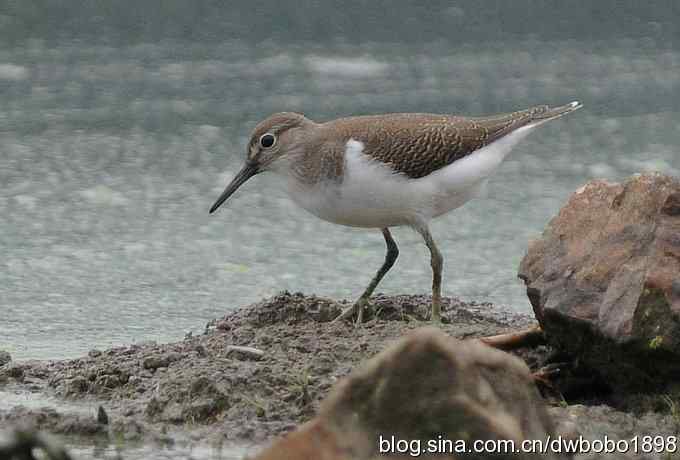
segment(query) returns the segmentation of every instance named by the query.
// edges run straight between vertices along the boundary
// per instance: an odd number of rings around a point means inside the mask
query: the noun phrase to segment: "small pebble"
[[[97,416],[97,422],[100,424],[104,425],[108,425],[109,423],[109,419],[108,415],[102,405],[98,407]]]
[[[226,352],[227,356],[232,356],[238,359],[252,359],[257,360],[261,359],[265,355],[264,351],[252,347],[231,345],[227,347]]]

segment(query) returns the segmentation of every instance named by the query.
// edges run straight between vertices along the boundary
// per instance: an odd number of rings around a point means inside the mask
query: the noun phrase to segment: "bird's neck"
[[[297,183],[298,186],[308,186],[331,180],[341,180],[344,167],[344,145],[338,145],[336,149],[333,143],[329,141],[321,125],[309,122],[309,125],[288,132],[285,139],[286,147],[286,152],[271,168],[273,172],[285,177],[287,181]]]

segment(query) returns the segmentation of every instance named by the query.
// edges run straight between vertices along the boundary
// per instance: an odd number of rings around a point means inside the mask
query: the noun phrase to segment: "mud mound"
[[[312,417],[330,388],[340,378],[346,375],[360,362],[378,353],[390,342],[410,330],[425,324],[431,301],[428,296],[376,296],[371,303],[366,323],[358,330],[349,322],[331,322],[348,303],[299,294],[283,293],[274,297],[237,310],[209,323],[203,334],[186,338],[180,342],[168,344],[144,343],[102,351],[93,349],[87,356],[73,360],[22,363],[21,379],[7,376],[9,384],[23,385],[30,384],[32,389],[71,400],[102,402],[115,427],[122,418],[129,424],[134,420],[142,432],[149,427],[167,424],[204,430],[220,438],[261,440],[288,430]],[[500,310],[489,304],[465,303],[457,299],[444,299],[444,332],[460,339],[496,334],[534,323],[531,318]]]

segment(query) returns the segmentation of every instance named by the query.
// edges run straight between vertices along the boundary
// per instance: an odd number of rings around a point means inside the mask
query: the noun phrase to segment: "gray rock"
[[[151,370],[155,370],[159,368],[166,368],[172,363],[180,360],[182,356],[178,353],[172,352],[168,352],[170,353],[155,354],[144,359],[143,364],[143,368]]]
[[[12,361],[11,355],[7,351],[1,350],[0,351],[0,367],[5,366],[3,365],[7,364]]]
[[[539,240],[532,242],[520,266],[519,277],[523,279],[536,316],[551,343],[559,348],[579,357],[580,361],[596,371],[614,389],[628,391],[647,391],[657,389],[680,376],[680,219],[680,180],[659,174],[632,176],[622,184],[614,184],[599,180],[591,182],[573,194],[568,202],[550,222]]]

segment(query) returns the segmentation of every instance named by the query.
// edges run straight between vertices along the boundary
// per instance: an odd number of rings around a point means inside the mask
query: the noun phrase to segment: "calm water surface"
[[[177,41],[109,47],[77,42],[55,45],[35,39],[22,47],[0,50],[0,339],[0,347],[19,359],[74,357],[91,349],[148,340],[180,340],[187,331],[201,331],[207,320],[285,289],[341,298],[356,298],[382,261],[385,247],[379,232],[339,227],[316,219],[293,205],[273,176],[261,175],[247,184],[214,216],[206,211],[241,164],[249,132],[259,120],[274,111],[295,109],[318,121],[344,115],[401,111],[449,112],[478,115],[518,109],[537,104],[562,104],[578,98],[586,105],[580,112],[541,127],[516,149],[489,184],[489,194],[434,222],[432,230],[445,257],[444,293],[472,300],[489,300],[526,313],[530,308],[516,271],[530,238],[535,238],[574,190],[596,176],[618,181],[633,173],[654,170],[680,175],[679,51],[656,49],[644,40],[540,42],[528,39],[502,44],[452,46],[442,43],[403,44],[251,45],[234,41],[206,45]],[[428,292],[431,280],[428,252],[418,236],[408,229],[396,229],[395,236],[401,247],[400,260],[381,285],[381,291],[394,294]]]

